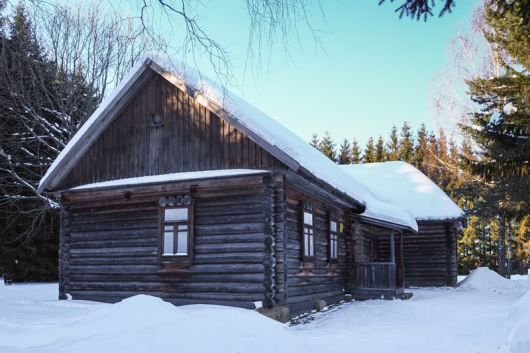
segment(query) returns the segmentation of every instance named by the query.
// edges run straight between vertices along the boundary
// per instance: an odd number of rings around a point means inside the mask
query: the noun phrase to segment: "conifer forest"
[[[412,164],[440,187],[467,213],[467,227],[459,231],[458,250],[458,274],[466,274],[478,267],[486,266],[504,276],[527,273],[530,259],[530,71],[530,0],[520,1],[488,1],[473,14],[473,28],[455,41],[455,67],[446,75],[456,75],[450,80],[438,79],[432,104],[437,113],[439,129],[431,132],[424,124],[414,130],[407,121],[396,121],[386,136],[374,136],[365,141],[358,141],[353,130],[347,132],[350,136],[336,140],[327,131],[315,133],[308,143],[338,164],[402,161]],[[80,12],[60,5],[33,9],[38,3],[28,2],[7,8],[6,1],[0,0],[0,274],[6,282],[56,281],[58,277],[59,200],[36,192],[39,181],[69,140],[145,50],[163,50],[152,34],[138,22],[111,21],[112,16],[101,12],[95,4]],[[476,59],[457,54],[464,52],[476,55]],[[453,90],[455,81],[464,88]],[[361,119],[352,115],[350,120]]]

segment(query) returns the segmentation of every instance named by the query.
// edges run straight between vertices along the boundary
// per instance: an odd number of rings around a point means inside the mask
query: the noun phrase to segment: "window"
[[[302,247],[301,256],[304,259],[314,259],[316,251],[315,224],[315,215],[316,209],[315,205],[311,202],[307,201],[302,201],[302,211],[301,215],[302,219],[302,234],[301,249]]]
[[[188,255],[189,222],[189,207],[181,207],[179,208],[165,208],[163,218],[163,248],[162,255],[165,256],[184,255]]]
[[[312,212],[304,211],[303,216],[303,229],[304,257],[311,258],[315,256],[315,245],[314,222],[314,215]]]
[[[338,236],[339,232],[338,225],[339,225],[336,221],[332,220],[330,220],[329,229],[330,233],[329,234],[329,257],[330,261],[337,261],[338,259]]]
[[[192,216],[192,207],[193,201],[189,195],[185,196],[179,196],[175,197],[171,196],[167,198],[163,197],[158,201],[161,208],[160,224],[161,234],[161,247],[160,254],[165,259],[184,257],[189,257],[191,250],[190,244],[192,244],[192,226],[191,222]]]

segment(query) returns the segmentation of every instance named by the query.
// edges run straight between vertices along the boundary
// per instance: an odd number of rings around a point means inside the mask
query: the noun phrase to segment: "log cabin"
[[[404,297],[404,237],[418,230],[416,219],[407,208],[379,200],[369,189],[281,124],[191,68],[160,53],[147,53],[80,129],[53,163],[39,184],[38,192],[61,197],[61,213],[59,297],[110,302],[138,294],[157,296],[176,305],[203,303],[249,308],[288,308],[292,316],[312,310],[319,299],[332,304],[351,296],[359,299]]]
[[[404,231],[403,251],[405,272],[404,279],[407,287],[448,286],[457,286],[457,229],[462,229],[465,225],[465,214],[438,186],[420,171],[410,164],[399,161],[394,162],[374,163],[342,166],[345,170],[373,191],[380,200],[401,206],[411,211],[417,221],[418,227],[418,232]]]

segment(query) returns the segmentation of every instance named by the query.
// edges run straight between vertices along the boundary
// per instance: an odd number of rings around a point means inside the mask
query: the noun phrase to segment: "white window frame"
[[[172,263],[191,263],[193,258],[194,209],[194,200],[188,195],[184,196],[177,196],[161,197],[159,201],[159,265],[166,265]],[[184,212],[179,210],[186,210]]]
[[[338,260],[338,244],[339,240],[340,228],[341,223],[333,219],[330,219],[329,222],[329,261],[332,262],[337,262]]]
[[[303,212],[303,221],[302,219],[303,226],[303,230],[302,235],[303,239],[302,244],[303,242],[303,255],[304,259],[314,259],[316,256],[316,248],[315,225],[315,214],[313,211],[309,211],[304,209]]]

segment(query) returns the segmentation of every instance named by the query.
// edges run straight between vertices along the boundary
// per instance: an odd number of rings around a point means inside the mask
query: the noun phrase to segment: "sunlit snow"
[[[376,353],[388,352],[409,353],[457,353],[461,352],[502,353],[530,353],[530,280],[509,281],[484,268],[474,271],[459,288],[413,288],[414,296],[411,300],[373,300],[344,303],[323,312],[310,315],[297,325],[281,324],[250,310],[208,305],[195,305],[176,307],[157,298],[144,295],[135,296],[114,305],[75,300],[57,301],[57,284],[0,285],[0,353],[34,352],[75,353],[136,352],[349,352]]]

